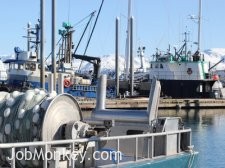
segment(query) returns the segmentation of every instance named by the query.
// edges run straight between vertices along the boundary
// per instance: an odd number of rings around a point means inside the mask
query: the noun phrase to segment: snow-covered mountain
[[[223,58],[225,58],[225,48],[211,48],[213,49],[208,49],[203,51],[202,54],[204,54],[204,57],[205,61],[210,62],[211,67],[212,66],[218,62]],[[114,72],[115,64],[115,57],[112,53],[111,55],[106,55],[101,58],[101,67],[102,73],[107,74],[111,72]],[[120,72],[123,72],[124,70],[125,64],[125,60],[124,56],[120,56],[119,59],[119,68]],[[81,70],[86,71],[93,69],[93,65],[89,63],[85,62],[83,62]],[[140,68],[141,65],[139,57],[135,56],[134,61],[134,67],[135,69]],[[225,61],[217,65],[214,69],[217,70],[225,70]],[[146,57],[146,61],[145,62],[147,67],[149,67],[149,59],[148,61]],[[80,62],[78,59],[78,63],[80,64]]]
[[[115,55],[111,54],[112,55],[105,55],[102,57],[101,58],[101,73],[106,74],[111,73],[109,72],[114,72],[115,66]],[[119,71],[122,72],[124,71],[125,64],[125,60],[124,56],[119,56]],[[84,71],[88,71],[93,69],[93,65],[91,63],[83,62],[82,65],[81,70]],[[136,69],[140,68],[141,64],[140,62],[140,58],[138,57],[134,57],[134,69]],[[81,61],[79,60],[74,60],[75,63],[74,64],[75,67],[79,67]],[[149,67],[149,61],[146,59],[145,61],[146,67]]]
[[[210,62],[211,67],[212,66],[218,62],[222,59],[224,58],[225,60],[225,48],[211,48],[213,49],[209,49],[202,52],[204,55],[205,61]],[[215,67],[215,70],[225,70],[225,61],[223,62],[222,62]]]
[[[202,54],[204,54],[204,57],[205,61],[210,62],[211,66],[212,66],[223,58],[225,58],[225,48],[211,48],[213,49],[208,49],[203,51]],[[113,54],[109,54],[111,55],[105,55],[101,57],[101,72],[105,74],[107,74],[111,72],[114,72],[115,64],[115,55]],[[93,66],[92,64],[85,61],[83,61],[82,64],[81,69],[82,71],[86,71],[93,70]],[[123,72],[124,71],[125,63],[125,57],[123,56],[119,56],[119,68],[120,72]],[[141,67],[140,58],[137,56],[135,56],[134,59],[134,68],[137,69]],[[225,70],[225,60],[215,67],[216,70]],[[10,59],[14,58],[14,55],[1,55],[0,57],[2,61],[7,60],[5,59]],[[80,66],[81,60],[76,60],[75,58],[73,66],[77,69]],[[147,57],[145,60],[146,67],[149,67],[149,61]]]

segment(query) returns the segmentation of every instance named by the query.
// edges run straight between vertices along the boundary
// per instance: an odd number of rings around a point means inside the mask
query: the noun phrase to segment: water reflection
[[[182,117],[183,121],[184,121],[186,126],[191,128],[192,130],[192,135],[193,143],[195,147],[195,150],[199,151],[199,167],[206,168],[224,168],[225,166],[225,132],[224,134],[225,128],[225,110],[223,109],[200,109],[202,110],[194,109],[188,109],[184,110],[160,110],[159,113],[160,116],[177,116]]]
[[[197,109],[175,110],[163,110],[159,109],[159,116],[174,116],[181,117],[184,122],[186,127],[190,127],[192,130],[192,137],[193,141],[194,149],[199,152],[199,168],[225,168],[225,109],[203,109],[199,110]],[[90,111],[88,112],[83,112],[84,118],[92,116]]]
[[[220,120],[222,116],[222,119],[225,115],[225,109],[200,109],[202,110],[196,109],[174,110],[164,110],[160,109],[159,112],[159,116],[164,116],[162,117],[169,116],[175,116],[180,117],[188,124],[193,123],[203,125],[205,124],[210,125],[217,124],[219,118]]]

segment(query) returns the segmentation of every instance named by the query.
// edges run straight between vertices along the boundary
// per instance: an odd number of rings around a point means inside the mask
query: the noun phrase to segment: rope
[[[46,96],[47,96],[46,92],[42,90],[38,92],[34,90],[29,90],[25,93],[19,93],[15,97],[15,91],[1,101],[0,108],[1,111],[0,116],[2,119],[2,123],[0,128],[0,132],[3,137],[0,143],[21,142],[30,142],[36,139],[41,141],[41,132],[40,132],[42,125],[43,120],[45,113],[41,113],[40,108],[35,111],[34,108],[38,105],[42,104],[46,100]],[[7,156],[11,157],[11,152],[8,148],[0,151],[1,159],[5,164],[7,164],[6,160],[5,160]],[[17,161],[16,163],[18,168],[23,168],[25,165],[29,167],[36,167],[31,161],[22,162],[24,161]],[[36,123],[34,120],[34,116],[39,114],[39,118]],[[25,150],[25,148],[17,149],[17,151],[21,151]],[[7,109],[11,109],[9,113],[5,113],[9,110]],[[11,105],[9,104],[11,100]],[[44,92],[41,94],[39,93]]]

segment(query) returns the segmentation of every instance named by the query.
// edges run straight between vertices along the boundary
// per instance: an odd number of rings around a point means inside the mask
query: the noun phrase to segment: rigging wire
[[[93,13],[97,12],[95,11],[94,11],[79,21],[75,24],[72,26],[74,27],[78,25],[84,21],[88,18],[90,17],[91,19],[93,14],[94,15]],[[46,56],[45,62],[49,59],[52,53],[51,51],[47,57]],[[56,46],[58,46],[62,39],[62,37],[61,37],[56,44]],[[75,49],[75,51],[76,51],[76,50]]]
[[[96,12],[97,11],[93,11],[90,15],[91,17],[89,19],[88,23],[86,25],[84,30],[78,43],[74,52],[74,54],[75,54],[82,40],[89,25],[93,17]]]
[[[75,27],[81,23],[85,20],[92,16],[93,11],[92,13],[91,11],[91,13],[79,21],[72,26]]]
[[[52,54],[52,52],[50,52],[50,54],[46,57],[45,62],[49,59]],[[62,39],[62,37],[61,37],[56,44],[57,47]]]
[[[93,34],[95,28],[100,14],[104,1],[105,0],[102,0],[102,2],[99,9],[95,22],[92,30],[90,36],[86,47],[83,55],[85,55],[88,47]]]
[[[98,13],[93,27],[90,35],[88,41],[83,55],[85,55],[89,46],[90,42],[91,39],[96,26],[100,13],[104,2],[104,0],[102,0],[100,7],[98,11]],[[81,67],[82,65],[82,63],[83,61],[82,60],[79,67],[79,71]]]

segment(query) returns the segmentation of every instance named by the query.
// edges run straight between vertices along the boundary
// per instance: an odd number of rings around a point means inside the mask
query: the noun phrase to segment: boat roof
[[[9,59],[6,60],[2,63],[15,63],[19,64],[30,63],[39,63],[37,61],[25,60]]]

